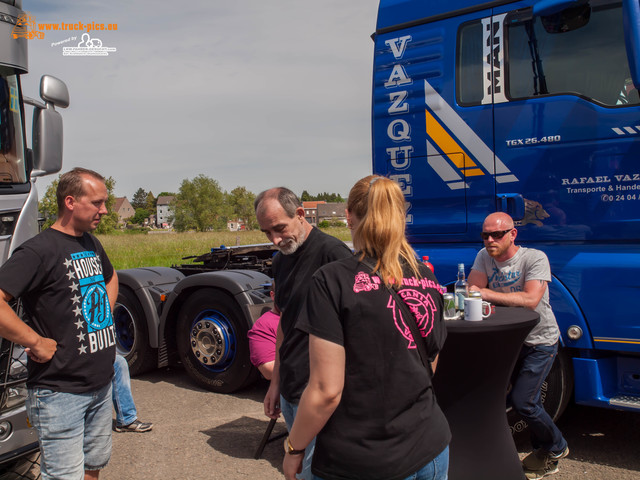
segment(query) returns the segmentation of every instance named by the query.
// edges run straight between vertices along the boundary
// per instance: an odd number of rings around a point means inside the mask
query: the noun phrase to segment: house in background
[[[115,199],[114,210],[118,215],[118,224],[121,225],[125,224],[128,219],[134,216],[135,210],[132,206],[128,200],[126,196],[124,197],[118,197]]]
[[[318,223],[323,221],[336,222],[343,222],[346,226],[346,202],[328,203],[322,202],[317,205],[317,219]]]
[[[229,220],[227,223],[227,227],[229,231],[242,231],[246,230],[246,227],[243,220],[241,219],[238,219],[234,220]]]
[[[317,212],[318,204],[324,204],[324,201],[303,201],[303,206],[305,213],[305,218],[312,226],[317,226],[318,222],[318,214]]]
[[[175,198],[174,196],[158,196],[156,204],[156,225],[163,228],[170,227],[173,223],[173,209],[171,205]]]

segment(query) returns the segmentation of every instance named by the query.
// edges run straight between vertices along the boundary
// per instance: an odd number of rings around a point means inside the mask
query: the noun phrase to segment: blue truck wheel
[[[257,370],[249,362],[249,348],[247,334],[248,328],[237,303],[225,293],[219,290],[209,288],[196,291],[187,298],[179,314],[176,338],[179,355],[187,373],[199,386],[218,393],[231,393],[253,382],[257,377]]]

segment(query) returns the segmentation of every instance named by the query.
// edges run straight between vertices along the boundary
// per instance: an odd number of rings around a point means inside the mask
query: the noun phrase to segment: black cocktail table
[[[448,336],[440,356],[433,382],[438,402],[448,420],[451,432],[449,480],[521,480],[525,478],[506,417],[506,394],[511,374],[523,342],[530,331],[539,321],[539,314],[526,308],[496,307],[496,313],[478,323],[461,320],[446,321]]]

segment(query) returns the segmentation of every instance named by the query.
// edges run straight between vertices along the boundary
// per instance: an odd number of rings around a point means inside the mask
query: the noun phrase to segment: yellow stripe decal
[[[425,110],[426,122],[426,129],[427,133],[444,154],[448,156],[451,161],[460,169],[475,167],[477,166],[470,157],[463,153],[464,151],[452,137],[447,133],[436,119],[430,114],[428,110]],[[478,173],[472,173],[466,172],[466,176],[475,175],[481,175],[485,174],[481,170],[477,169]],[[458,154],[456,155],[448,155],[450,154]]]
[[[600,338],[595,338],[594,336],[594,341],[597,342],[615,343],[632,344],[636,344],[640,345],[640,340],[625,339],[607,338],[606,337]]]

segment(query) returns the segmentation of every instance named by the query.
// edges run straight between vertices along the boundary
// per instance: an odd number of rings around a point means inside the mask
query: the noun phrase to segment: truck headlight
[[[8,410],[18,407],[22,406],[25,402],[27,397],[27,390],[25,384],[22,384],[16,387],[9,387],[4,408]]]
[[[26,369],[27,356],[23,348],[15,344],[13,351],[12,359],[8,374],[8,385],[5,387],[0,404],[1,410],[10,410],[22,406],[25,402],[27,395],[27,390],[25,382],[27,375],[27,367]]]
[[[12,431],[12,427],[11,423],[6,421],[2,421],[1,423],[0,421],[0,442],[5,440],[6,439],[11,435]]]

